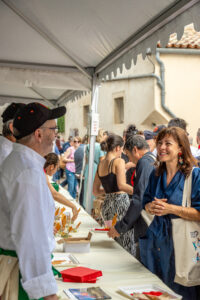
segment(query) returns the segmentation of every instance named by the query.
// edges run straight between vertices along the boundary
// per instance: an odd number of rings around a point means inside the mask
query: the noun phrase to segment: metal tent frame
[[[35,12],[35,21],[31,17],[31,8],[38,10],[34,6],[34,1],[28,0],[25,4],[24,0],[0,0],[0,9],[8,9],[11,14],[10,18],[12,19],[14,15],[21,19],[26,27],[31,28],[31,35],[33,31],[62,56],[64,64],[51,63],[5,59],[1,52],[1,45],[0,48],[0,70],[2,70],[2,76],[0,72],[0,82],[2,77],[8,76],[12,83],[16,80],[21,80],[20,83],[24,83],[29,95],[24,92],[18,95],[2,93],[0,85],[0,103],[5,103],[18,100],[25,103],[36,101],[42,102],[52,107],[64,105],[69,101],[73,100],[84,92],[92,91],[91,118],[97,113],[99,84],[101,80],[110,77],[113,71],[114,75],[119,67],[121,71],[123,64],[128,68],[133,60],[136,63],[138,53],[142,53],[145,58],[147,45],[152,49],[153,54],[156,50],[156,44],[159,39],[164,43],[168,39],[169,34],[176,31],[180,37],[183,32],[184,25],[193,22],[198,30],[200,27],[200,0],[174,0],[166,1],[143,0],[144,10],[148,7],[150,13],[154,4],[162,6],[157,10],[155,15],[148,16],[147,20],[143,14],[144,22],[139,28],[133,28],[132,32],[110,51],[104,54],[100,60],[97,54],[95,59],[98,63],[87,65],[81,61],[81,49],[80,52],[80,57],[73,55],[61,41],[46,27],[41,25],[43,20],[37,19],[37,15]],[[87,203],[86,208],[89,213],[91,210],[91,203],[95,139],[95,135],[91,135],[90,140],[89,167],[87,195]],[[56,84],[60,88],[58,97],[47,97],[37,85],[37,77],[41,82],[41,86],[48,87],[52,84],[54,78],[57,80]],[[128,5],[131,5],[129,1],[123,1],[123,6],[118,2],[118,7],[115,0],[111,0],[113,8],[117,10],[119,5],[119,15],[122,10],[131,18]],[[77,3],[73,3],[69,0],[64,2],[60,0],[56,2],[64,7],[73,6],[70,12],[76,16],[79,7]],[[92,2],[85,0],[84,4],[95,9],[101,9],[106,16],[107,11],[97,0]],[[41,10],[54,5],[52,1],[46,2],[47,7],[41,7]],[[97,25],[99,21],[92,17],[91,25]],[[133,1],[137,17],[137,5],[138,1]],[[105,43],[104,36],[100,36],[99,40]],[[48,77],[49,82],[44,82],[44,76]],[[100,29],[102,34],[104,28],[101,23]],[[115,19],[111,14],[107,20]],[[119,21],[117,31],[121,25]],[[66,81],[63,83],[63,77]],[[28,11],[27,15],[24,11]]]

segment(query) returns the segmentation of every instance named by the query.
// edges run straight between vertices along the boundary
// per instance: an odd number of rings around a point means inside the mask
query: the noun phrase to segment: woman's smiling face
[[[167,135],[157,143],[157,152],[158,158],[160,162],[173,162],[173,160],[176,164],[178,161],[178,153],[181,152],[181,149],[179,145],[172,136]]]

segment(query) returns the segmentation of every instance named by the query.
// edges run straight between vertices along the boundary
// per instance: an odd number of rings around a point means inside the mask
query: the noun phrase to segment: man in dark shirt
[[[149,150],[149,146],[143,137],[136,135],[129,138],[129,139],[125,144],[126,153],[131,161],[136,164],[136,175],[134,183],[134,191],[132,199],[129,207],[125,215],[122,220],[118,221],[115,226],[110,229],[108,235],[113,238],[117,237],[122,233],[124,233],[134,227],[134,242],[136,246],[136,257],[139,258],[139,252],[138,241],[139,237],[144,235],[147,228],[146,224],[141,216],[142,205],[142,201],[144,193],[148,184],[149,177],[154,168],[155,157],[153,155]]]

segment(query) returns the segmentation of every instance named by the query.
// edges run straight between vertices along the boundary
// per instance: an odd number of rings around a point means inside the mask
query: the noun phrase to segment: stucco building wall
[[[188,128],[187,129],[189,133],[194,139],[194,145],[195,143],[196,133],[198,128],[200,128],[200,55],[192,55],[170,54],[162,54],[161,58],[165,65],[165,75],[166,97],[166,104],[174,114],[178,117],[185,119],[188,124]]]

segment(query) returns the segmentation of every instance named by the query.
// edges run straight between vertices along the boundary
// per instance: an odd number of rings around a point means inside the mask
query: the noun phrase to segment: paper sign
[[[97,113],[92,113],[91,120],[91,135],[95,135],[96,136],[98,135],[99,125],[99,114]]]

